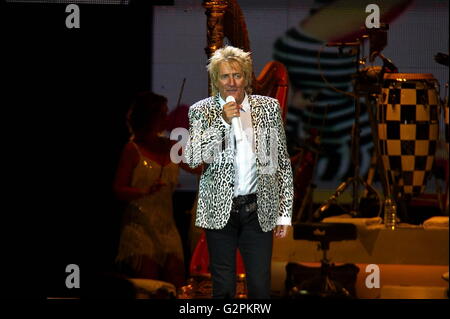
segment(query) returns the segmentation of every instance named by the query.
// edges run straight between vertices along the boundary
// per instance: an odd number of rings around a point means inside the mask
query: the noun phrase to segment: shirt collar
[[[244,99],[241,105],[241,109],[242,108],[244,112],[248,112],[250,109],[250,104],[248,99],[248,95],[246,94],[245,93]],[[225,103],[226,105],[226,103],[219,94],[219,99],[220,107],[222,108]]]

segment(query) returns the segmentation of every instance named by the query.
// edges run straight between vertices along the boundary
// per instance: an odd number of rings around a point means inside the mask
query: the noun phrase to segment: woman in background
[[[130,202],[125,210],[118,252],[116,261],[124,272],[131,277],[160,280],[172,283],[177,287],[181,287],[185,282],[183,249],[180,237],[173,217],[172,194],[178,182],[179,169],[177,164],[173,163],[170,158],[171,141],[161,134],[165,128],[167,113],[167,98],[150,92],[144,92],[138,95],[128,114],[127,123],[132,135],[129,142],[125,145],[117,171],[114,187],[115,192],[119,199]]]

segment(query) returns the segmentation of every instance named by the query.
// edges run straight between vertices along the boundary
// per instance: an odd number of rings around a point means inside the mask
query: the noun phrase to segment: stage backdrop
[[[254,62],[255,74],[259,73],[269,60],[279,60],[288,66],[291,83],[287,129],[288,136],[294,144],[304,136],[305,125],[310,117],[317,119],[320,114],[311,114],[297,106],[299,97],[312,98],[314,89],[320,90],[321,83],[314,82],[314,76],[318,76],[317,61],[307,64],[308,58],[315,57],[323,42],[310,36],[300,25],[318,13],[317,9],[336,11],[334,17],[323,22],[326,32],[328,26],[339,38],[338,29],[355,14],[355,10],[363,11],[365,7],[360,1],[303,1],[239,0],[247,25]],[[206,43],[206,15],[200,1],[194,0],[175,1],[175,6],[159,6],[154,9],[152,88],[155,92],[168,96],[171,110],[176,106],[183,78],[187,79],[180,104],[190,105],[208,96],[205,49]],[[382,20],[389,19],[388,43],[382,53],[398,67],[400,73],[432,73],[438,80],[441,86],[441,97],[445,96],[443,86],[448,80],[448,69],[434,61],[434,55],[440,52],[448,53],[448,0],[395,1],[399,4],[385,10],[380,3]],[[318,98],[312,102],[318,106],[315,112],[319,112],[322,105],[327,104],[328,123],[322,141],[327,153],[320,157],[316,179],[325,185],[333,185],[352,173],[350,157],[350,130],[354,119],[353,103],[341,96],[332,96],[327,100]],[[322,67],[325,75],[347,90],[351,90],[350,76],[353,70],[349,56],[339,57],[337,48],[325,48],[322,55],[330,54],[328,62],[336,68]],[[361,162],[362,174],[367,173],[372,147],[368,115],[364,110],[361,119]],[[182,174],[180,189],[196,189],[196,180],[186,174]],[[381,65],[381,59],[376,59],[373,65]],[[305,80],[305,75],[312,77],[311,81]]]

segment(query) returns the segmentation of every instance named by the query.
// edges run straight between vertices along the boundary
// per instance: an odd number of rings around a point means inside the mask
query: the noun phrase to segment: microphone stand
[[[361,108],[360,99],[361,95],[357,93],[359,90],[359,86],[357,78],[353,80],[353,94],[355,110],[355,114],[354,123],[352,127],[351,148],[351,155],[352,163],[354,168],[353,172],[353,176],[349,178],[337,187],[335,193],[328,198],[313,214],[315,218],[320,219],[322,213],[330,207],[330,205],[337,202],[337,199],[351,184],[352,188],[352,201],[350,213],[351,217],[360,217],[361,215],[359,209],[360,195],[359,190],[361,185],[379,196],[377,191],[360,176],[360,118]],[[326,46],[348,46],[356,48],[356,75],[359,75],[359,65],[361,60],[360,53],[360,46],[362,43],[359,39],[355,42],[332,44]]]

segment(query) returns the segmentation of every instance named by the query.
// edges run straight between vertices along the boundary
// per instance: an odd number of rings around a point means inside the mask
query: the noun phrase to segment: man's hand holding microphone
[[[228,96],[226,99],[226,103],[223,107],[223,109],[222,116],[227,123],[233,126],[234,134],[237,140],[241,140],[242,138],[242,131],[241,122],[239,118],[240,116],[240,108],[236,102],[235,103],[235,98],[232,96]]]

